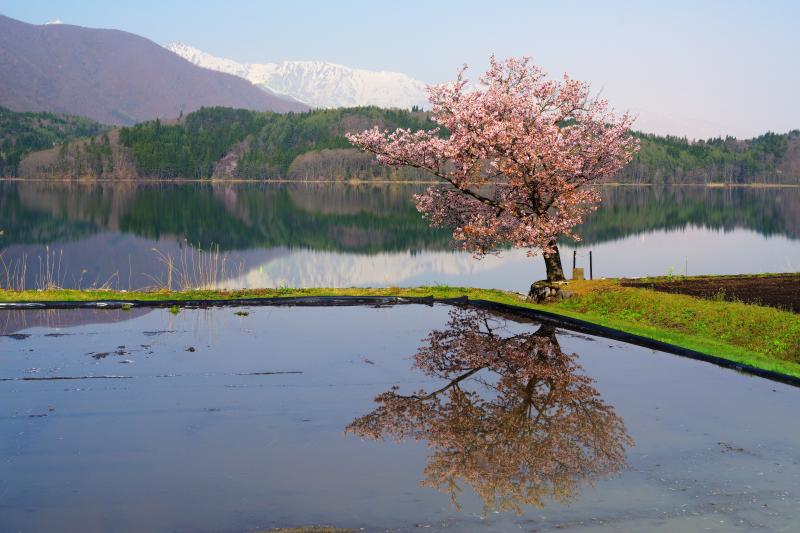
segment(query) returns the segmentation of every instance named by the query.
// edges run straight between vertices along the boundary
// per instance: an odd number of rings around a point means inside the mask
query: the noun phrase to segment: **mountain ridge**
[[[272,63],[241,63],[230,59],[218,57],[184,43],[174,42],[166,45],[166,49],[200,67],[237,76],[246,79],[257,86],[277,93],[287,95],[312,107],[325,108],[372,106],[387,108],[400,108],[425,107],[427,103],[426,83],[399,72],[358,69],[331,62],[307,60],[284,61]]]
[[[146,38],[120,30],[87,28],[66,24],[33,25],[0,15],[0,105],[15,111],[50,112],[84,116],[106,124],[127,124],[158,118],[173,118],[206,106],[221,105],[264,111],[304,111],[308,106],[256,87],[238,77],[197,67]]]

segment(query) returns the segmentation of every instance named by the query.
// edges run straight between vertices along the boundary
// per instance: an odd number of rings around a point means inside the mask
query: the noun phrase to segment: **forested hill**
[[[387,177],[387,171],[374,164],[373,157],[355,150],[345,137],[345,133],[359,131],[377,125],[383,128],[410,128],[415,130],[435,127],[425,113],[367,107],[319,110],[305,113],[260,113],[222,108],[209,108],[191,114],[178,124],[169,126],[153,121],[122,129],[120,133],[120,143],[130,150],[141,173],[145,175],[165,177],[184,177],[231,176],[241,178],[295,178],[300,179],[362,177]]]
[[[632,162],[625,168],[617,179],[624,182],[645,183],[705,183],[709,182],[738,183],[800,183],[800,130],[794,130],[786,134],[767,133],[753,139],[741,140],[731,137],[690,142],[684,138],[636,133],[641,141],[641,149]]]
[[[419,111],[390,110],[373,107],[345,108],[283,114],[216,107],[205,108],[168,123],[156,120],[121,128],[110,137],[113,149],[106,149],[103,153],[126,161],[85,161],[87,154],[96,159],[92,145],[65,146],[25,166],[27,175],[42,172],[63,176],[91,174],[98,168],[99,177],[118,178],[124,168],[130,173],[122,177],[281,179],[311,180],[322,179],[411,179],[430,178],[412,169],[388,169],[376,163],[373,156],[355,150],[344,137],[345,133],[359,131],[376,125],[385,129],[404,128],[418,129],[435,127],[427,114]],[[766,134],[748,141],[730,138],[691,142],[685,139],[636,133],[641,138],[641,151],[616,179],[621,182],[666,184],[671,183],[800,183],[800,130],[785,134]]]
[[[90,119],[71,115],[65,115],[46,112],[16,112],[0,107],[0,176],[12,176],[16,175],[19,163],[28,153],[49,148],[78,138],[94,136],[102,133],[106,127]]]

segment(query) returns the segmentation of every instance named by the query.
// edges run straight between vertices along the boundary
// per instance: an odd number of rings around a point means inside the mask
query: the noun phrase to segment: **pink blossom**
[[[376,155],[379,161],[387,165],[418,167],[439,178],[442,183],[415,197],[417,208],[433,226],[451,227],[454,238],[462,247],[480,257],[506,246],[528,249],[530,256],[541,250],[546,256],[557,253],[556,239],[561,236],[579,239],[572,231],[601,200],[596,184],[612,176],[628,163],[638,149],[638,140],[629,134],[633,118],[627,113],[617,118],[604,99],[591,99],[588,85],[565,76],[559,81],[547,79],[545,73],[526,58],[512,58],[502,62],[492,57],[490,67],[473,90],[468,90],[463,67],[454,82],[428,87],[432,118],[440,127],[429,131],[398,130],[390,132],[376,128],[346,136],[353,144]]]

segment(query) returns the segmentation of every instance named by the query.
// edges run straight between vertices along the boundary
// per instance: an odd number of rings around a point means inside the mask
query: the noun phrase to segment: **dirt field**
[[[774,307],[800,313],[800,273],[756,276],[724,276],[694,277],[679,279],[623,280],[621,285],[647,288],[664,292],[685,294],[710,299],[718,298]]]

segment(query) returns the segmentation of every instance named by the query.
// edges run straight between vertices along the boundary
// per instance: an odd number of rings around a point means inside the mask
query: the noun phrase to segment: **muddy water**
[[[452,314],[452,307],[415,305],[386,308],[251,308],[241,317],[233,309],[185,310],[174,316],[166,310],[3,314],[1,321],[0,356],[0,531],[238,531],[321,523],[377,531],[551,531],[712,531],[749,530],[794,531],[800,521],[800,390],[709,365],[620,343],[493,317]],[[447,481],[460,488],[452,504]],[[427,339],[434,329],[441,343]]]

